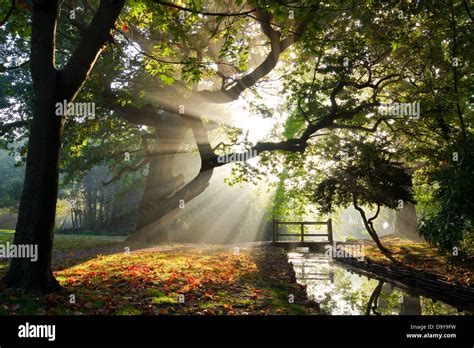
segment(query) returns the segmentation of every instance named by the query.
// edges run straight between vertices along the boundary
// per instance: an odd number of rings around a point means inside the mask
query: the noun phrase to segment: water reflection
[[[325,255],[307,252],[288,252],[289,260],[293,265],[298,283],[306,285],[309,298],[319,303],[322,310],[328,314],[337,315],[453,315],[460,314],[457,309],[444,303],[421,296],[414,296],[387,283],[356,274],[354,274],[328,258]]]

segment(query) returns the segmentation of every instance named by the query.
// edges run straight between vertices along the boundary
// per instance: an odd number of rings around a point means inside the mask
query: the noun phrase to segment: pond
[[[306,286],[308,298],[320,304],[322,310],[328,314],[335,315],[392,315],[460,315],[466,314],[445,303],[422,296],[414,295],[393,285],[389,282],[385,282],[359,275],[346,269],[344,265],[333,260],[323,254],[300,251],[287,253],[289,260],[293,265],[298,283]]]

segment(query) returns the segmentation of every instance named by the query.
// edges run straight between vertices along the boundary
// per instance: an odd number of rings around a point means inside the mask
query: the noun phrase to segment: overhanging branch
[[[5,16],[0,22],[0,26],[3,26],[9,19],[15,8],[16,1],[14,0],[12,0],[10,8]]]

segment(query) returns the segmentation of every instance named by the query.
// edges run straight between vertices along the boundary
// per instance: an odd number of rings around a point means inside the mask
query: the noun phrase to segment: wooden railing
[[[332,220],[328,218],[328,221],[322,222],[298,222],[280,221],[274,218],[273,221],[273,243],[281,242],[278,237],[289,236],[294,237],[299,236],[299,241],[288,241],[291,242],[298,242],[305,243],[305,237],[310,237],[314,236],[319,237],[328,237],[328,242],[332,244],[333,242]],[[327,234],[315,234],[305,233],[304,225],[327,225]],[[300,233],[298,234],[283,233],[279,233],[279,225],[300,225]]]

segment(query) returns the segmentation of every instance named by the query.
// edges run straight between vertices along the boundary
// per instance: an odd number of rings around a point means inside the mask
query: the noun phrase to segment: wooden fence
[[[301,222],[280,221],[274,218],[273,221],[273,243],[281,243],[283,242],[287,243],[291,242],[302,243],[318,243],[313,241],[305,241],[305,237],[310,237],[314,236],[319,237],[328,237],[328,242],[332,244],[333,242],[332,220],[330,219],[324,222],[305,221]],[[323,234],[317,233],[318,234],[305,233],[305,230],[304,226],[309,226],[312,225],[327,225],[327,233]],[[300,225],[300,234],[282,233],[278,232],[281,225]],[[284,236],[299,237],[299,240],[293,241],[282,241],[278,238]]]

